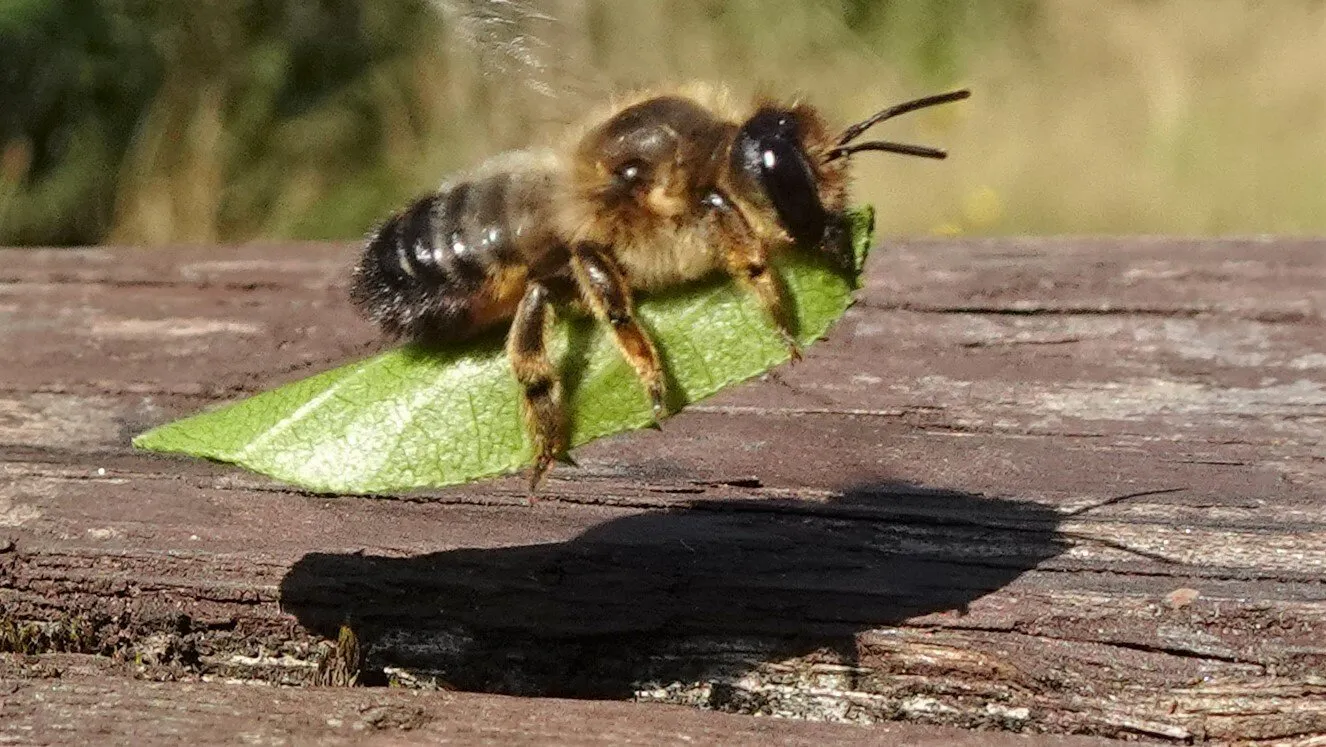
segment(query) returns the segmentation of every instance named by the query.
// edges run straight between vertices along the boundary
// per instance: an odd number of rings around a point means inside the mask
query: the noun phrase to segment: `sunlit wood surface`
[[[999,731],[1189,742],[1203,740],[1322,744],[1326,718],[1326,240],[1042,239],[889,243],[874,255],[859,305],[802,362],[702,403],[653,430],[605,440],[576,452],[579,469],[559,468],[531,507],[518,477],[403,499],[311,495],[226,466],[133,452],[129,438],[158,423],[370,354],[380,345],[343,298],[353,247],[318,245],[0,251],[0,641],[9,652],[0,668],[0,735],[11,741],[217,739],[246,730],[267,740],[494,740],[498,742],[809,744],[869,742],[992,744]],[[344,623],[359,637],[363,659],[346,665],[332,644]],[[652,701],[787,718],[774,720],[673,708]],[[395,684],[418,691],[338,687],[353,673],[358,685]],[[253,688],[250,681],[305,687]]]

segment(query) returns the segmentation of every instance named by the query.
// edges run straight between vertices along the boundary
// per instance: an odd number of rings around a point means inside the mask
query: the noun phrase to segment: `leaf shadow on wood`
[[[676,682],[729,682],[761,664],[806,655],[849,666],[857,661],[856,633],[932,613],[955,612],[1063,551],[1068,545],[1057,529],[1061,515],[1037,504],[882,482],[853,489],[834,502],[782,500],[736,501],[698,500],[668,511],[642,513],[604,523],[564,543],[484,549],[460,549],[407,558],[315,553],[300,558],[281,582],[281,606],[314,633],[334,639],[342,622],[352,625],[368,653],[362,682],[383,681],[384,666],[431,673],[450,688],[506,694],[629,699],[640,689]]]

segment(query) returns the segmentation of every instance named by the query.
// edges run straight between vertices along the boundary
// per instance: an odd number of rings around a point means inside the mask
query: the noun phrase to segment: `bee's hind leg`
[[[566,448],[565,423],[561,399],[561,386],[557,371],[549,359],[547,351],[547,331],[552,311],[547,286],[530,281],[516,310],[507,339],[507,352],[515,377],[522,388],[522,407],[525,425],[534,447],[535,460],[530,477],[530,494],[534,493],[541,479],[555,460],[563,457]]]
[[[666,383],[655,346],[635,316],[629,283],[617,263],[606,251],[589,244],[581,244],[572,251],[571,265],[582,297],[598,319],[610,326],[618,347],[644,385],[656,419],[666,414]]]

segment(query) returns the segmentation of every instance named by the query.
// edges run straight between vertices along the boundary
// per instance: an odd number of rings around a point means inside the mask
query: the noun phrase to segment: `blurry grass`
[[[1127,233],[1326,233],[1326,3],[1321,0],[1111,0],[1016,0],[982,4],[942,0],[785,0],[543,0],[533,5],[558,21],[527,20],[553,67],[544,73],[561,96],[548,99],[519,82],[521,70],[495,71],[459,40],[454,18],[438,16],[425,1],[376,3],[365,0],[202,0],[186,3],[115,0],[10,0],[0,16],[0,244],[217,242],[265,238],[349,238],[446,175],[498,151],[553,134],[583,106],[585,93],[686,77],[725,80],[740,90],[804,94],[842,123],[904,98],[964,84],[976,91],[973,100],[887,124],[888,138],[944,146],[954,155],[944,164],[890,156],[861,156],[856,163],[856,194],[881,208],[881,229],[892,234]]]

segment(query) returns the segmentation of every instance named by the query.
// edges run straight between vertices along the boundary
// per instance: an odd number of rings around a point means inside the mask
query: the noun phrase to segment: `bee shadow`
[[[882,482],[853,489],[837,501],[696,501],[674,510],[642,513],[609,521],[561,543],[487,549],[460,549],[407,558],[315,553],[300,558],[280,583],[281,606],[311,632],[334,639],[342,622],[352,625],[366,654],[360,682],[382,682],[386,666],[430,674],[454,689],[506,694],[614,699],[633,698],[641,688],[700,682],[715,683],[713,691],[763,664],[818,652],[849,666],[856,661],[856,633],[931,613],[959,610],[1065,550],[1056,512],[1034,504]]]

